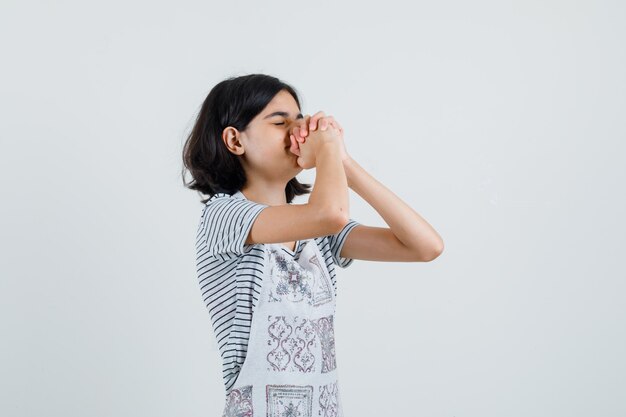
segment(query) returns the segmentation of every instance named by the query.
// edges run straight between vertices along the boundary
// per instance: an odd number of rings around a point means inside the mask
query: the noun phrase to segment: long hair
[[[202,105],[193,127],[184,144],[182,156],[183,161],[182,178],[184,186],[208,197],[201,200],[204,204],[215,194],[220,192],[232,194],[240,190],[246,184],[246,175],[242,165],[237,156],[228,151],[221,138],[224,128],[231,126],[241,131],[262,111],[278,92],[285,90],[291,94],[300,109],[300,101],[294,88],[275,77],[263,74],[251,74],[237,77],[231,77],[220,82],[212,88]],[[285,187],[286,202],[291,203],[295,196],[310,193],[312,185],[300,183],[294,176]],[[185,176],[188,169],[192,178],[189,182]]]

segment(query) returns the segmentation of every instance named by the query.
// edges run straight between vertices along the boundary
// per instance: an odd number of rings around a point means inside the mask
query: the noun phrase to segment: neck
[[[271,183],[273,184],[265,183],[249,183],[240,190],[246,199],[254,202],[271,206],[283,205],[287,204],[285,192],[286,183]]]

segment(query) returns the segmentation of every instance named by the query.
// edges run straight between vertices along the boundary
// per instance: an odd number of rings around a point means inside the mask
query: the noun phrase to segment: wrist
[[[342,157],[342,163],[344,166],[345,167],[349,165],[352,165],[356,162],[348,155],[346,155]]]
[[[344,168],[344,173],[345,173],[349,189],[350,188],[352,188],[352,179],[354,168],[356,161],[353,160],[350,156],[346,156],[342,161],[342,164]]]
[[[316,150],[316,154],[322,153],[323,152],[327,152],[335,154],[339,154],[340,149],[338,147],[337,143],[332,141],[328,141],[324,142],[319,142]]]

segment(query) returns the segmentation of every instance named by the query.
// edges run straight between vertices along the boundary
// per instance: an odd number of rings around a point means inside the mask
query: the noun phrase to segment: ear
[[[228,126],[223,130],[222,135],[222,140],[228,151],[236,155],[242,155],[245,151],[241,138],[244,134],[240,132],[234,127]]]

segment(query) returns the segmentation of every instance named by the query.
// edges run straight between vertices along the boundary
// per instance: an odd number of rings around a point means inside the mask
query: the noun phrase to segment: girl
[[[209,312],[222,361],[226,397],[223,416],[343,416],[337,376],[333,327],[337,291],[335,265],[345,269],[356,259],[376,261],[431,261],[443,251],[443,240],[426,221],[394,194],[373,178],[348,155],[343,141],[343,130],[332,117],[319,112],[312,116],[303,116],[295,89],[277,78],[262,73],[228,78],[217,84],[207,96],[183,149],[183,181],[186,186],[205,195],[196,240],[198,278],[203,299]],[[365,199],[383,218],[390,228],[364,226],[350,217],[348,186]],[[295,176],[303,170],[314,167],[317,171],[314,186],[300,183]],[[306,204],[292,204],[294,196],[310,193]],[[185,181],[185,169],[191,173],[192,181]]]

